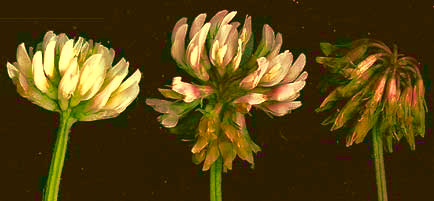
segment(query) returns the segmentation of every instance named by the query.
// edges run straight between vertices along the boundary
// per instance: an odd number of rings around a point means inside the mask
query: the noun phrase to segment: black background
[[[27,201],[40,200],[48,171],[58,118],[56,113],[45,111],[19,96],[7,75],[6,62],[14,62],[17,45],[24,41],[27,47],[41,41],[44,33],[49,30],[74,36],[81,35],[117,49],[116,63],[123,55],[130,64],[130,72],[138,68],[142,73],[140,96],[116,119],[76,123],[71,132],[60,191],[60,201],[128,201],[132,200],[191,201],[209,200],[208,172],[203,173],[200,166],[192,165],[190,148],[160,127],[156,119],[158,114],[144,104],[146,97],[160,97],[157,90],[178,73],[170,54],[170,32],[178,19],[185,16],[191,20],[200,13],[208,13],[207,21],[218,11],[223,9],[239,11],[235,20],[242,22],[246,14],[252,16],[254,30],[259,37],[263,24],[268,23],[275,31],[283,34],[283,50],[288,49],[296,55],[302,52],[308,57],[305,69],[310,74],[302,95],[303,106],[285,117],[271,119],[261,111],[253,112],[254,116],[249,118],[250,134],[263,149],[255,158],[256,167],[252,170],[248,165],[237,159],[233,170],[223,176],[223,199],[227,201],[280,200],[312,201],[317,200],[347,201],[352,200],[376,200],[375,179],[368,144],[364,143],[347,148],[342,144],[335,144],[335,134],[328,131],[329,127],[324,127],[319,124],[324,117],[313,112],[323,98],[318,92],[318,82],[322,74],[319,65],[314,62],[314,57],[319,55],[319,42],[345,38],[357,39],[363,37],[370,37],[384,41],[389,45],[396,43],[404,53],[415,57],[424,65],[422,70],[427,89],[426,98],[430,108],[432,104],[432,91],[431,87],[434,43],[434,2],[410,0],[386,1],[256,1],[214,1],[185,0],[181,1],[160,1],[133,3],[119,1],[111,3],[75,2],[61,2],[51,3],[42,1],[29,4],[22,2],[13,2],[8,6],[3,6],[0,15],[1,37],[0,82],[2,119],[0,129],[0,174],[1,178],[0,201]],[[389,196],[391,201],[432,200],[432,183],[434,179],[434,150],[431,113],[427,113],[427,133],[424,139],[418,138],[415,152],[411,152],[405,142],[397,146],[395,152],[385,156]]]

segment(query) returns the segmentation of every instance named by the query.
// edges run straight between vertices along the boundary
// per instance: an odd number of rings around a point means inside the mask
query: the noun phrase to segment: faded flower
[[[279,54],[282,43],[282,35],[274,32],[270,26],[264,24],[262,38],[254,52],[253,45],[254,40],[251,29],[251,16],[246,16],[243,26],[238,22],[231,22],[237,11],[229,12],[224,10],[219,12],[206,23],[206,14],[199,14],[192,23],[190,29],[186,18],[182,18],[176,23],[172,33],[172,44],[171,53],[178,66],[192,77],[192,83],[184,82],[181,77],[174,77],[170,89],[158,89],[163,96],[173,100],[169,101],[151,98],[146,100],[146,103],[162,114],[157,118],[165,128],[184,127],[183,123],[193,126],[194,137],[195,143],[191,150],[193,154],[193,161],[198,164],[204,161],[203,170],[208,170],[217,159],[222,156],[225,170],[232,168],[232,162],[236,156],[253,164],[253,154],[261,150],[249,136],[244,115],[250,112],[252,105],[272,115],[282,116],[301,106],[301,101],[296,101],[306,82],[307,72],[302,73],[306,60],[305,55],[301,54],[293,63],[293,55],[287,50]],[[200,112],[200,117],[191,118],[191,113],[195,113]]]
[[[346,136],[346,146],[362,142],[371,129],[377,128],[385,142],[386,151],[393,152],[392,146],[394,141],[396,142],[405,137],[411,149],[415,150],[415,136],[424,136],[425,130],[425,113],[427,109],[424,97],[424,86],[419,68],[419,64],[414,58],[398,54],[396,45],[392,50],[383,43],[375,40],[367,39],[361,39],[348,44],[333,45],[329,43],[321,43],[321,48],[326,57],[316,57],[317,62],[324,65],[337,79],[328,81],[337,81],[339,86],[330,93],[323,101],[317,112],[332,111],[332,115],[323,122],[324,125],[333,124],[331,130],[336,130],[346,125],[353,131]]]

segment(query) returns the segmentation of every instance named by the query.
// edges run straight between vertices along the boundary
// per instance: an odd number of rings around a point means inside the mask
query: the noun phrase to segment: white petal
[[[84,64],[82,70],[77,90],[78,94],[82,97],[81,100],[87,100],[91,98],[96,94],[103,83],[105,76],[105,60],[101,54],[95,54],[88,58]]]
[[[201,93],[198,87],[192,84],[184,82],[181,81],[182,78],[180,77],[174,77],[172,83],[172,90],[176,92],[185,96],[184,99],[185,102],[189,103],[195,100],[200,97]]]
[[[139,86],[137,85],[131,85],[131,86],[124,90],[118,93],[114,93],[110,98],[107,103],[102,109],[115,110],[119,113],[123,112],[126,108],[137,96],[139,92]]]
[[[44,93],[48,93],[49,89],[49,84],[47,78],[45,77],[42,60],[42,53],[41,51],[37,51],[33,57],[32,68],[34,77],[33,80],[35,84],[35,85],[40,91]]]
[[[295,62],[294,62],[290,68],[288,73],[283,81],[284,82],[291,82],[295,80],[299,75],[301,71],[302,71],[304,67],[306,62],[306,58],[304,54],[302,53],[301,53]]]
[[[232,72],[235,72],[238,68],[240,64],[242,56],[243,47],[242,46],[242,40],[240,39],[238,39],[238,45],[237,52],[232,61]]]
[[[173,33],[172,37],[174,38],[172,42],[171,54],[172,56],[178,64],[184,65],[185,64],[184,60],[185,54],[185,38],[187,31],[188,26],[189,25],[185,24],[178,28],[176,33]]]
[[[67,36],[65,35],[67,34],[62,33],[56,36],[56,53],[60,54],[64,46],[69,40]]]
[[[258,69],[254,72],[245,77],[240,83],[239,86],[243,88],[250,89],[251,89],[255,88],[258,84],[260,80],[265,73],[268,67],[269,63],[265,57],[262,57],[257,59],[258,67]]]
[[[246,44],[249,40],[251,36],[251,18],[250,16],[246,16],[246,17],[243,27],[240,37],[241,40],[244,46],[246,45]]]
[[[174,114],[163,114],[159,116],[158,119],[162,125],[166,128],[172,128],[176,126],[178,122],[179,118],[179,116]]]
[[[74,57],[68,68],[67,66],[67,70],[64,75],[60,81],[58,91],[58,97],[60,106],[62,110],[66,110],[68,107],[68,100],[70,99],[76,88],[79,80],[80,75],[79,74],[79,70],[77,61],[77,57]]]
[[[131,86],[134,85],[138,85],[139,81],[140,82],[141,77],[141,73],[138,69],[125,81],[124,81],[114,93],[119,93],[125,90]]]
[[[307,79],[308,75],[309,74],[305,71],[301,74],[300,75],[294,82],[301,81],[305,81]]]
[[[191,40],[196,33],[199,32],[199,31],[202,27],[204,23],[206,18],[206,14],[205,13],[201,13],[203,14],[198,15],[193,22],[191,27],[189,36],[190,40]]]
[[[220,43],[220,45],[222,45],[226,43],[226,40],[229,34],[232,29],[232,25],[227,24],[225,25],[220,26],[220,27],[215,38],[216,41],[217,39]]]
[[[103,110],[98,112],[97,112],[93,114],[88,115],[84,115],[84,116],[78,118],[79,121],[93,121],[97,120],[106,119],[117,117],[120,113],[119,113],[115,110]]]
[[[280,54],[273,58],[269,65],[269,69],[268,69],[266,74],[262,77],[260,86],[264,86],[266,87],[273,86],[280,82],[287,74],[290,68],[291,62],[292,64],[293,55],[287,49],[285,52]]]
[[[278,55],[279,52],[282,44],[282,37],[281,33],[277,33],[271,52],[267,56],[268,59],[272,59],[273,58],[277,55]]]
[[[222,10],[217,13],[211,18],[209,23],[211,23],[210,33],[213,34],[215,34],[216,29],[219,27],[223,19],[226,15],[228,11],[226,10]]]
[[[223,65],[224,66],[226,66],[233,58],[238,44],[237,42],[238,36],[238,32],[236,28],[232,26],[232,30],[230,32],[226,41],[226,44],[228,48],[224,58]]]
[[[177,33],[179,28],[184,25],[186,24],[187,20],[188,19],[184,17],[179,20],[177,22],[174,27],[174,28],[172,32],[171,42],[174,43],[176,33]]]
[[[26,50],[24,43],[22,43],[18,46],[17,53],[17,59],[18,67],[21,73],[27,78],[33,77],[32,76],[32,67],[31,60]]]
[[[270,95],[270,99],[280,101],[284,101],[288,99],[293,96],[301,90],[302,90],[306,83],[305,81],[299,81],[297,82],[281,85],[273,89],[269,95]]]
[[[61,51],[61,54],[59,60],[59,71],[61,76],[63,76],[70,64],[75,54],[74,50],[73,45],[74,40],[72,39],[67,42],[66,42]]]
[[[19,71],[14,65],[9,63],[8,61],[7,64],[7,68],[8,76],[13,80],[19,79],[16,77],[18,77]]]
[[[57,40],[56,39],[56,33],[55,35],[53,31],[50,31],[46,32],[46,34],[44,36],[42,49],[43,48],[45,50],[47,45],[48,45],[49,42]]]
[[[210,52],[210,59],[211,63],[215,66],[217,65],[216,58],[217,60],[217,54],[219,47],[219,41],[217,40],[216,39],[212,45]]]
[[[231,12],[224,17],[221,23],[222,25],[227,24],[234,18],[237,13],[237,11],[233,11]]]
[[[122,58],[118,63],[118,64],[111,69],[110,70],[107,74],[105,82],[102,88],[104,88],[97,94],[96,94],[92,101],[92,103],[89,109],[98,110],[104,106],[107,102],[111,95],[119,86],[128,73],[128,62],[127,62]]]
[[[267,105],[265,106],[266,110],[267,111],[276,116],[282,116],[286,115],[289,111],[297,108],[301,106],[301,101],[291,101],[287,102],[281,102],[273,104]]]
[[[166,100],[155,99],[153,98],[149,98],[147,99],[146,100],[146,104],[150,106],[156,111],[162,113],[173,113],[171,107],[171,105],[174,103]]]
[[[55,50],[56,42],[55,40],[51,40],[47,45],[45,49],[44,56],[44,71],[47,76],[50,80],[54,80],[56,78],[54,77],[56,72],[54,61],[55,63]]]
[[[267,24],[266,23],[263,27],[262,39],[261,40],[255,53],[256,57],[261,57],[265,56],[269,53],[272,48],[274,41],[274,32],[272,28]]]
[[[261,104],[267,100],[265,95],[264,94],[256,93],[250,93],[235,100],[234,103],[247,103],[251,105]]]

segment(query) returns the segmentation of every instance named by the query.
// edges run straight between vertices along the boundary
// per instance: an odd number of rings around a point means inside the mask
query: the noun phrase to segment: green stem
[[[210,172],[210,201],[222,201],[221,181],[222,179],[221,175],[222,173],[222,160],[220,156],[219,156],[217,160],[211,165]]]
[[[387,192],[385,175],[385,171],[383,153],[383,139],[382,134],[377,130],[379,129],[374,127],[372,130],[373,140],[373,147],[374,161],[376,176],[377,193],[378,197],[378,201],[387,201]]]
[[[68,135],[73,124],[77,121],[70,116],[70,110],[62,112],[60,119],[60,125],[57,134],[49,170],[48,179],[44,190],[44,194],[43,201],[57,201],[58,193],[59,192],[60,180],[66,152],[67,148]]]

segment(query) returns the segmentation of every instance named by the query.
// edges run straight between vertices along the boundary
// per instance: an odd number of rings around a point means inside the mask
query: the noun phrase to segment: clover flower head
[[[330,111],[334,113],[323,122],[324,125],[333,124],[331,131],[347,126],[353,131],[346,136],[346,146],[362,142],[371,129],[378,129],[385,141],[385,147],[387,151],[392,152],[392,144],[405,137],[411,149],[415,150],[415,136],[424,136],[425,130],[425,114],[427,110],[424,94],[424,86],[422,77],[419,70],[420,66],[416,59],[399,54],[396,46],[392,50],[380,41],[369,39],[360,39],[348,44],[333,45],[329,43],[321,43],[321,48],[326,57],[316,57],[317,62],[324,65],[334,77],[339,78],[338,85],[324,100],[316,112]],[[343,105],[338,103],[343,101],[347,103]]]
[[[44,37],[43,42],[39,43],[35,49],[30,48],[28,53],[24,43],[19,44],[17,51],[17,61],[13,63],[7,63],[8,74],[17,88],[18,93],[25,98],[47,110],[59,112],[70,111],[72,116],[79,121],[91,121],[116,117],[137,97],[139,90],[138,84],[141,77],[139,69],[125,81],[122,80],[127,76],[129,63],[122,58],[116,65],[112,66],[115,53],[113,49],[109,49],[98,43],[94,44],[92,40],[86,41],[81,37],[76,40],[70,39],[64,34],[55,35],[52,31],[48,31]]]
[[[301,106],[301,102],[296,100],[306,83],[307,72],[302,72],[307,58],[302,53],[293,63],[293,55],[287,50],[279,54],[282,43],[282,35],[274,32],[270,26],[264,24],[262,38],[254,52],[253,41],[250,16],[246,16],[243,26],[238,22],[231,22],[237,12],[230,12],[223,10],[214,15],[207,23],[205,14],[201,14],[196,17],[189,28],[186,17],[181,19],[174,26],[171,39],[172,44],[171,54],[178,66],[190,75],[193,83],[183,82],[181,77],[173,78],[171,89],[159,89],[162,95],[172,101],[162,100],[151,98],[146,100],[147,104],[162,114],[157,118],[165,128],[177,127],[184,122],[188,122],[191,114],[199,110],[201,117],[190,120],[195,122],[195,143],[191,150],[193,154],[193,161],[198,164],[204,161],[203,170],[207,170],[219,156],[223,158],[225,170],[232,168],[232,162],[236,156],[253,164],[253,154],[261,149],[250,139],[246,126],[244,115],[250,111],[252,106],[261,109],[270,115],[283,116]]]

